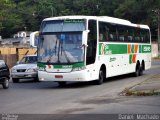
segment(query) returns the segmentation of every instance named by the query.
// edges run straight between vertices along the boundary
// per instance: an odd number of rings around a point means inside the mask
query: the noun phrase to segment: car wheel
[[[4,89],[8,89],[9,87],[9,79],[8,78],[4,78],[4,81],[2,85]]]
[[[12,78],[13,83],[18,83],[19,81],[19,79],[17,78]]]

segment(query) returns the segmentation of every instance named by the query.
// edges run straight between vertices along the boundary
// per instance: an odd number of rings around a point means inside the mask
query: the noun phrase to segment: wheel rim
[[[5,86],[8,87],[9,85],[9,80],[5,80]]]

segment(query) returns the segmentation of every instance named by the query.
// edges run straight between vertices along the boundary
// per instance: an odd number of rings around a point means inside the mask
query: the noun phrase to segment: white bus
[[[32,32],[30,35],[30,43],[31,47],[37,47],[38,43],[39,35],[39,31],[34,31],[36,32]]]
[[[103,16],[63,16],[61,17],[56,17],[48,18],[44,19],[41,25],[38,48],[38,75],[40,81],[55,81],[59,83],[59,85],[65,85],[67,81],[91,81],[95,80],[97,84],[102,84],[105,78],[116,76],[124,74],[133,73],[137,76],[142,75],[143,71],[149,69],[151,66],[151,38],[149,26],[145,25],[134,24],[129,21],[121,19],[111,17]]]

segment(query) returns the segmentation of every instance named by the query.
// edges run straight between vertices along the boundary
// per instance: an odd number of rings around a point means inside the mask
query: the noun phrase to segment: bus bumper
[[[38,71],[38,76],[40,81],[58,81],[56,82],[63,81],[90,81],[93,79],[89,78],[91,77],[87,75],[87,71],[85,70],[81,70],[83,71],[78,71],[66,73],[50,73],[43,71]]]

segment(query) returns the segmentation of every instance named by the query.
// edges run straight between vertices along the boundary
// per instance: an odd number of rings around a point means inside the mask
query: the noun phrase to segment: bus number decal
[[[143,53],[150,52],[151,52],[151,46],[143,46]]]

